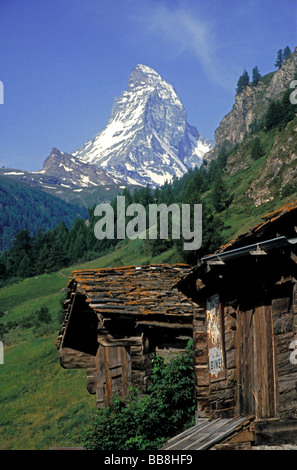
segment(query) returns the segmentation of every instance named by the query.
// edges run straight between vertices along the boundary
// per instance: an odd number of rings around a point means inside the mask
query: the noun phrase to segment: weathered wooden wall
[[[203,302],[194,310],[193,331],[195,354],[195,365],[197,408],[197,417],[233,416],[240,414],[246,415],[255,414],[258,419],[267,419],[271,418],[283,420],[297,419],[297,365],[289,359],[293,351],[289,346],[297,337],[297,285],[290,282],[283,286],[276,286],[267,305],[259,306],[252,309],[240,311],[240,307],[226,306],[222,309],[223,315],[223,339],[225,374],[225,378],[217,381],[211,381],[209,370],[209,362],[207,340],[206,306]]]
[[[290,356],[292,352],[290,345],[292,341],[297,340],[297,284],[291,285],[287,286],[287,295],[281,298],[277,298],[272,301],[272,309],[275,347],[278,379],[278,414],[281,419],[297,419],[297,364],[293,364],[290,360]]]
[[[297,442],[297,356],[295,342],[297,338],[297,255],[296,232],[297,201],[263,217],[263,222],[219,248],[215,254],[205,257],[179,284],[179,289],[196,303],[193,321],[197,407],[197,417],[227,417],[240,414],[255,415],[259,432],[263,437],[267,429],[267,440],[281,436],[282,442],[286,442],[286,429],[290,434],[291,442]],[[220,344],[215,352],[214,343],[209,341],[208,321],[209,317],[209,298],[219,293],[223,318],[222,325],[224,368],[224,374],[213,369],[213,364],[220,362]]]

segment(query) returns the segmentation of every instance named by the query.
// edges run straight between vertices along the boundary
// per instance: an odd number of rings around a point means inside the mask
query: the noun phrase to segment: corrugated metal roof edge
[[[246,232],[237,236],[225,244],[219,247],[213,254],[221,253],[232,246],[237,242],[252,235],[253,233],[257,232],[272,222],[278,219],[287,213],[295,209],[297,210],[297,199],[296,201],[291,202],[272,212],[266,214],[262,216],[263,222],[256,225]],[[211,256],[212,254],[207,255]]]
[[[246,232],[237,236],[225,244],[219,247],[215,252],[205,256],[204,259],[222,253],[233,246],[238,242],[253,235],[253,234],[281,217],[289,212],[293,210],[297,210],[297,200],[290,202],[276,210],[266,214],[262,216],[263,222],[256,225]],[[196,272],[200,267],[204,263],[200,261],[199,263],[191,268],[190,272],[184,275],[173,287],[178,287],[182,285],[184,281]]]

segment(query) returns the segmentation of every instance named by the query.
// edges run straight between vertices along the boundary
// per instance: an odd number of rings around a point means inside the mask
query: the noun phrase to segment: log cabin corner
[[[56,345],[60,353],[60,362],[63,368],[85,368],[87,372],[87,388],[90,393],[96,394],[97,406],[101,408],[109,404],[112,396],[117,395],[124,398],[128,393],[130,386],[137,387],[141,394],[145,393],[150,384],[151,366],[151,354],[170,356],[171,352],[182,352],[188,342],[193,336],[193,303],[173,286],[180,279],[190,270],[189,266],[182,264],[172,265],[163,264],[146,266],[130,266],[92,270],[74,271],[73,276],[68,285],[67,299],[64,303],[65,317]]]

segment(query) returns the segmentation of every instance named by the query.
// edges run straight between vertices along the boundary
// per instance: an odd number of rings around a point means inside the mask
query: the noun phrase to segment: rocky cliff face
[[[105,129],[89,141],[82,148],[72,153],[75,157],[84,162],[95,164],[106,170],[115,177],[119,176],[131,184],[136,184],[157,186],[171,180],[173,176],[181,177],[190,168],[201,164],[204,154],[212,148],[213,144],[202,138],[196,128],[188,124],[186,112],[174,88],[164,80],[151,68],[144,65],[138,65],[130,74],[127,88],[120,97],[115,98],[110,118]]]
[[[287,125],[283,132],[279,133],[276,137],[275,141],[271,149],[261,170],[259,177],[254,180],[247,191],[246,195],[252,200],[254,205],[257,207],[266,202],[271,201],[280,196],[286,185],[294,186],[297,191],[297,120],[295,119]]]
[[[71,155],[54,148],[44,162],[43,169],[39,172],[37,174],[55,177],[60,181],[60,185],[66,187],[88,187],[100,185],[106,185],[120,182],[120,179],[116,180],[113,178],[103,169],[94,164],[83,162]]]
[[[250,126],[256,119],[260,119],[266,111],[271,100],[280,98],[282,93],[289,88],[290,83],[294,78],[297,66],[297,47],[295,50],[285,61],[280,69],[265,76],[255,85],[251,84],[246,87],[239,93],[235,97],[235,102],[232,109],[221,121],[215,132],[215,147],[206,156],[206,160],[210,160],[217,157],[220,149],[224,146],[231,148],[237,143],[241,143],[245,135],[249,132]]]

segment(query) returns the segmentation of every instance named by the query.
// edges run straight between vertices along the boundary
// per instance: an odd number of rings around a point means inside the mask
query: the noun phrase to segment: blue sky
[[[39,170],[53,146],[70,154],[105,127],[113,105],[113,99],[125,90],[130,72],[138,64],[145,64],[156,70],[163,78],[174,86],[187,112],[189,124],[194,125],[204,137],[211,138],[221,119],[233,106],[237,80],[245,67],[251,76],[252,68],[257,65],[262,75],[275,70],[274,65],[277,51],[289,45],[292,51],[297,44],[297,0],[157,0],[0,0],[0,80],[4,85],[4,104],[0,104],[0,165],[29,170]]]

